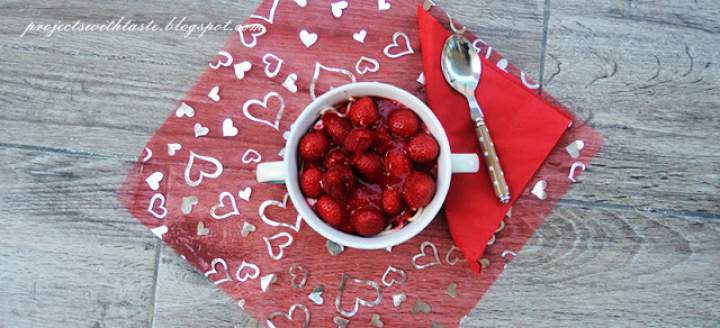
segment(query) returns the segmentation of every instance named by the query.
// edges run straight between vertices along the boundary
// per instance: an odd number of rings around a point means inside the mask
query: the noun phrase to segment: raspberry
[[[340,166],[340,165],[329,169],[323,174],[320,183],[323,190],[335,199],[344,199],[352,190],[354,186],[355,180],[351,170],[346,166]]]
[[[345,154],[342,150],[338,149],[334,149],[329,152],[326,156],[324,162],[325,167],[327,168],[331,168],[337,165],[347,165],[347,158]]]
[[[355,228],[357,233],[362,236],[372,236],[384,231],[386,224],[386,219],[379,210],[372,208],[364,208],[354,212],[351,216],[352,223]]]
[[[390,151],[385,155],[384,162],[384,168],[387,173],[392,177],[399,178],[405,177],[410,171],[411,163],[405,155],[403,150],[399,149],[395,149]]]
[[[320,197],[315,205],[315,211],[325,222],[334,227],[340,226],[344,219],[346,214],[341,205],[336,201],[330,197],[325,195]]]
[[[325,132],[328,134],[334,143],[342,145],[347,135],[352,128],[352,124],[346,119],[339,116],[333,112],[327,112],[322,116],[322,120]]]
[[[321,178],[323,174],[321,170],[317,167],[313,167],[305,170],[302,174],[300,178],[300,187],[302,191],[305,196],[315,198],[321,195],[322,191],[320,184]]]
[[[359,153],[368,150],[374,143],[376,138],[373,132],[365,128],[356,128],[351,130],[344,142],[344,146],[347,151]]]
[[[394,111],[389,115],[388,120],[388,126],[390,130],[394,135],[407,138],[412,136],[418,131],[419,127],[419,120],[416,114],[410,110],[406,108],[402,108]]]
[[[382,162],[380,158],[377,154],[373,153],[358,153],[353,156],[352,163],[353,166],[362,177],[369,182],[373,182],[378,179],[382,172]]]
[[[404,207],[400,192],[394,189],[390,188],[386,188],[383,192],[382,197],[382,206],[384,211],[389,215],[395,215],[401,212]]]
[[[371,97],[364,97],[354,102],[351,106],[349,111],[348,116],[353,123],[357,126],[363,127],[367,127],[372,125],[379,120],[379,115],[377,107],[374,101]]]
[[[432,161],[436,159],[438,155],[439,151],[439,147],[435,139],[431,136],[427,134],[419,134],[411,139],[406,145],[406,150],[409,158],[416,162],[420,163],[424,163]]]
[[[410,208],[415,209],[421,208],[430,203],[435,193],[435,187],[436,189],[435,181],[428,175],[424,173],[413,171],[408,175],[403,188],[403,198]]]
[[[302,137],[299,143],[298,150],[299,148],[299,153],[302,159],[310,161],[314,161],[322,159],[328,149],[329,145],[328,141],[322,132],[316,131],[310,131]]]

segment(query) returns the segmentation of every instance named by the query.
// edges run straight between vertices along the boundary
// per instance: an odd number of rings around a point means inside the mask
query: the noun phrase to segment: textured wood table
[[[679,1],[564,0],[472,1],[437,1],[525,71],[543,81],[544,87],[591,123],[603,135],[607,143],[589,169],[464,322],[466,327],[531,326],[717,326],[720,321],[720,118],[720,3],[711,0]],[[187,16],[190,23],[240,21],[250,14],[259,0],[247,1],[178,1],[168,2],[2,1],[0,8],[0,166],[0,327],[245,327],[258,325],[201,275],[197,273],[130,216],[116,200],[117,188],[154,129],[166,118],[174,104],[189,89],[228,33],[211,31],[202,38],[185,38],[179,32],[59,33],[49,38],[35,34],[19,37],[28,24],[78,20],[100,23],[122,16],[139,21],[167,22],[174,16]]]

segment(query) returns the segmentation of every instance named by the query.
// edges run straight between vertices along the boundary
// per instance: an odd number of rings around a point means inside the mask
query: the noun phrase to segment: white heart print
[[[331,5],[331,11],[334,17],[336,18],[340,18],[343,14],[343,10],[347,8],[348,6],[348,2],[346,1],[336,1],[338,2],[333,2]]]
[[[208,156],[203,156],[190,151],[190,155],[184,172],[184,178],[187,185],[191,187],[195,187],[199,186],[205,177],[213,179],[218,178],[222,174],[223,170],[223,166],[221,162],[215,158]],[[193,167],[196,161],[206,162],[215,166],[215,170],[209,174],[207,171],[201,170],[199,175],[197,179],[192,179],[190,175]]]
[[[307,0],[294,0],[294,1],[298,6],[303,7],[303,8],[307,6]]]
[[[395,32],[392,38],[393,42],[384,48],[384,53],[387,57],[392,58],[398,58],[406,55],[415,53],[411,45],[409,37],[403,32]],[[398,42],[398,38],[403,38],[405,42],[404,43],[405,49],[399,52],[392,52],[393,48],[398,48],[401,46]]]
[[[309,48],[316,43],[318,39],[318,35],[316,33],[308,32],[307,30],[303,29],[299,34],[300,39],[303,44],[308,48]]]
[[[162,180],[164,176],[162,172],[154,172],[145,179],[145,180],[148,185],[152,190],[157,191],[159,188],[160,181]]]
[[[245,73],[251,70],[252,66],[252,64],[248,61],[244,61],[242,62],[234,65],[234,72],[237,79],[241,80],[245,77]]]
[[[262,157],[260,153],[253,149],[248,149],[243,155],[241,159],[241,161],[245,164],[255,163],[259,163],[262,159]]]
[[[293,239],[292,235],[286,232],[281,232],[271,237],[262,237],[267,247],[268,253],[270,257],[274,260],[279,260],[283,258],[284,254],[284,249],[292,244],[294,240]],[[280,238],[288,239],[285,242],[277,245],[273,245],[273,241]],[[277,252],[273,250],[277,247]]]
[[[265,65],[265,74],[270,78],[276,77],[279,73],[283,63],[283,60],[277,56],[271,53],[268,53],[263,56],[262,61]]]
[[[250,187],[246,187],[246,188],[239,192],[238,193],[238,197],[246,201],[249,201],[252,193],[252,188]]]
[[[296,93],[298,90],[298,88],[296,84],[298,77],[295,73],[290,73],[286,78],[282,85],[289,91],[292,93]]]
[[[160,194],[161,193],[156,193],[151,197],[147,211],[155,217],[155,218],[162,219],[167,215],[168,211],[165,205],[166,200],[164,195]],[[160,203],[156,205],[156,202]]]
[[[260,24],[250,24],[248,25],[243,25],[238,28],[238,32],[240,40],[243,45],[248,48],[252,48],[256,46],[258,41],[258,38],[266,33],[266,29],[264,25]],[[246,33],[249,33],[250,41],[246,40]]]
[[[208,98],[215,102],[219,102],[220,101],[220,97],[219,93],[220,91],[220,87],[218,86],[214,86],[210,91],[208,94]]]
[[[369,72],[376,72],[379,70],[380,66],[379,62],[372,58],[363,56],[356,62],[355,69],[359,74],[363,75]]]
[[[199,123],[195,123],[193,129],[194,127],[194,134],[196,138],[207,135],[209,132],[209,128],[208,128],[204,126]]]
[[[219,51],[218,56],[225,58],[223,59],[219,59],[214,65],[211,61],[211,63],[209,63],[209,67],[215,70],[219,69],[221,67],[228,67],[232,64],[233,60],[233,57],[228,52],[224,51]]]
[[[168,155],[173,156],[182,148],[182,145],[181,145],[177,143],[169,143],[167,146]]]
[[[214,205],[211,209],[210,215],[216,220],[220,220],[225,219],[231,216],[238,215],[240,214],[233,194],[229,192],[222,192],[219,196],[218,204]],[[218,209],[225,209],[229,207],[230,209],[224,213],[220,214],[218,213]],[[226,203],[226,199],[229,199],[229,206]]]
[[[195,110],[184,102],[183,101],[179,107],[178,107],[176,111],[176,116],[179,118],[186,117],[193,118],[195,114]]]
[[[223,136],[226,137],[233,137],[238,135],[239,131],[234,125],[232,119],[230,118],[226,118],[223,122],[222,126]]]
[[[384,10],[388,10],[391,8],[391,4],[386,1],[388,0],[378,0],[378,9],[382,11]]]
[[[246,117],[252,121],[267,125],[274,128],[275,130],[279,130],[280,119],[281,119],[284,109],[285,105],[284,100],[278,93],[273,91],[267,94],[262,101],[256,99],[252,99],[245,102],[243,106],[243,112]],[[268,108],[269,100],[273,98],[279,99],[279,109],[277,109],[274,121],[270,121],[259,118],[250,113],[251,106],[260,106],[266,110],[271,110]]]
[[[367,35],[367,31],[363,29],[363,30],[354,33],[353,35],[353,39],[358,42],[363,43],[364,43],[365,39]]]

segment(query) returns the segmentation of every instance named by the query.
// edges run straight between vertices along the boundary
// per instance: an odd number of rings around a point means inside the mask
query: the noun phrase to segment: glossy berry
[[[347,165],[348,161],[347,157],[343,151],[339,149],[334,149],[329,152],[326,156],[324,160],[324,164],[326,168],[331,168],[338,165]]]
[[[436,184],[432,177],[422,172],[413,171],[407,177],[403,187],[403,198],[408,206],[413,209],[421,208],[429,204],[435,194]]]
[[[345,166],[337,166],[327,170],[322,176],[320,184],[323,190],[332,197],[339,200],[347,197],[347,196],[352,190],[354,186],[354,177],[351,170]]]
[[[383,155],[388,151],[395,147],[395,143],[392,137],[389,132],[385,127],[381,127],[376,130],[376,138],[374,147],[378,154]]]
[[[362,236],[373,236],[383,231],[386,226],[386,219],[380,211],[374,208],[363,208],[352,213],[351,217],[352,223],[357,233]]]
[[[320,183],[323,173],[318,167],[312,167],[304,170],[300,178],[300,187],[304,195],[308,197],[315,198],[319,197],[323,191],[321,187]]]
[[[416,134],[419,128],[420,124],[419,120],[416,114],[410,110],[406,108],[402,108],[392,112],[388,118],[388,125],[390,132],[397,136],[401,137],[406,138],[410,137]]]
[[[318,131],[310,131],[302,137],[299,143],[298,150],[301,158],[308,161],[316,161],[322,159],[327,151],[329,147],[329,143],[327,139],[323,133]]]
[[[352,104],[349,111],[348,116],[352,122],[356,126],[363,127],[367,127],[371,126],[377,122],[379,118],[379,115],[377,107],[374,101],[371,97],[363,97]]]
[[[390,151],[385,155],[384,162],[384,168],[388,175],[395,178],[401,178],[406,176],[410,172],[411,164],[409,159],[405,155],[403,149],[395,149]]]
[[[356,170],[362,178],[369,182],[374,182],[378,179],[382,172],[382,162],[380,156],[374,153],[369,153],[359,153],[354,155],[352,159],[352,165]]]
[[[344,142],[344,147],[347,151],[357,153],[365,152],[372,146],[375,141],[375,134],[371,131],[365,128],[356,128],[351,130]]]
[[[403,201],[401,196],[401,192],[391,188],[387,188],[383,191],[382,198],[382,205],[384,212],[391,216],[399,213],[403,210],[404,206]]]
[[[328,196],[324,195],[325,196],[320,197],[315,205],[315,210],[318,215],[327,223],[332,226],[336,227],[340,226],[346,215],[344,210],[339,202]]]
[[[343,118],[332,112],[328,112],[322,116],[323,128],[324,130],[335,144],[339,144],[342,145],[347,135],[352,129],[352,124],[347,119]]]
[[[415,162],[420,163],[426,163],[435,160],[439,153],[439,147],[435,139],[430,135],[422,133],[415,136],[406,144],[406,151],[409,158]]]

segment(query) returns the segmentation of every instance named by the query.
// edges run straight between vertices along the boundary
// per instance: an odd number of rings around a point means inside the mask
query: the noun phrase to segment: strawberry
[[[350,169],[347,166],[339,165],[332,168],[330,168],[322,175],[320,183],[321,186],[324,191],[335,199],[344,199],[347,195],[354,187],[355,179]]]
[[[349,111],[348,116],[353,123],[357,126],[362,127],[366,127],[371,126],[379,120],[379,115],[377,107],[374,101],[371,97],[363,97],[352,104]]]
[[[310,131],[304,135],[301,139],[299,143],[298,150],[301,158],[308,161],[316,161],[322,159],[329,147],[329,143],[327,139],[323,133],[318,131]]]
[[[382,206],[384,211],[389,215],[395,215],[399,213],[403,210],[404,206],[400,192],[392,188],[387,188],[383,191],[382,198]]]
[[[322,189],[320,185],[321,178],[323,174],[321,170],[317,167],[313,167],[305,169],[300,178],[300,187],[304,195],[308,197],[316,198],[322,194]]]
[[[403,187],[403,198],[408,206],[413,209],[421,208],[429,204],[433,197],[434,196],[436,187],[435,182],[429,175],[421,172],[413,171],[407,177]]]
[[[424,134],[419,134],[414,137],[407,143],[405,148],[409,158],[418,163],[425,163],[430,162],[436,159],[439,153],[439,147],[436,141],[432,136],[422,133]]]
[[[347,157],[344,152],[340,149],[334,149],[329,152],[326,156],[324,162],[325,167],[329,169],[337,165],[347,165]]]
[[[322,120],[325,132],[328,134],[334,143],[342,145],[345,138],[352,128],[352,124],[346,119],[339,116],[333,112],[328,112],[322,115]]]
[[[407,138],[415,135],[419,128],[420,124],[419,120],[416,114],[410,110],[406,108],[402,108],[392,112],[389,116],[387,124],[391,132],[395,135],[401,137]]]
[[[354,211],[351,217],[352,223],[355,228],[357,233],[362,236],[373,236],[383,231],[387,223],[385,218],[380,211],[374,208],[365,208]]]
[[[357,153],[353,156],[352,161],[352,165],[363,178],[369,182],[375,182],[382,173],[382,162],[380,156],[374,153],[369,153]]]
[[[363,152],[367,150],[372,146],[375,141],[376,137],[374,133],[369,130],[365,128],[355,128],[348,134],[344,141],[344,147],[347,151],[352,152],[359,153]]]
[[[354,191],[347,200],[346,204],[346,208],[349,214],[358,209],[368,207],[381,207],[381,200],[379,196],[376,191],[372,188],[368,187],[367,185],[361,184]]]
[[[355,228],[352,224],[352,220],[350,220],[347,216],[341,223],[339,227],[337,228],[341,231],[350,234],[354,234],[355,232]]]
[[[337,201],[330,197],[326,195],[320,197],[315,205],[315,211],[325,222],[334,227],[340,226],[346,216],[346,213],[342,207]]]
[[[384,168],[388,175],[392,177],[399,178],[405,177],[410,171],[411,164],[409,160],[405,155],[403,149],[395,149],[390,151],[385,155],[384,162]]]
[[[375,148],[378,154],[382,155],[394,147],[394,142],[386,127],[381,127],[376,130],[377,137],[375,144]]]

